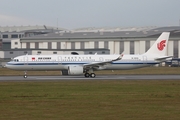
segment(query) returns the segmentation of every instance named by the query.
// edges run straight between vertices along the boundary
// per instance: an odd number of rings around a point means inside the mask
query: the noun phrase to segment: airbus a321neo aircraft
[[[90,55],[24,55],[16,57],[11,61],[7,63],[6,62],[6,67],[15,70],[20,70],[25,71],[24,78],[27,78],[27,71],[34,70],[32,71],[39,70],[44,70],[42,71],[51,70],[60,70],[58,71],[66,70],[68,71],[68,75],[83,75],[83,73],[85,77],[91,77],[93,78],[97,75],[93,72],[99,70],[117,70],[132,69],[145,67],[153,65],[158,64],[165,61],[169,58],[171,58],[170,56],[166,56],[167,46],[170,32],[163,32],[148,51],[146,53],[139,55],[122,55],[124,54],[118,55],[96,55],[98,54]]]

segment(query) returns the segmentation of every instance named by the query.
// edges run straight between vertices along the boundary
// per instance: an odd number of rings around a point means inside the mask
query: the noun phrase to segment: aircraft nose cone
[[[7,68],[10,68],[9,62],[5,64],[6,69]]]
[[[8,68],[8,64],[6,62],[5,67]]]
[[[16,69],[16,65],[15,67],[14,64],[11,62],[7,62],[5,66],[6,66],[6,68],[12,69]]]

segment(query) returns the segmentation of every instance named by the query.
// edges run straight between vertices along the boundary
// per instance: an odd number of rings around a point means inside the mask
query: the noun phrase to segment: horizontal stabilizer
[[[160,61],[167,61],[167,59],[170,60],[171,60],[173,56],[165,56],[163,57],[155,58],[155,60]],[[169,58],[170,59],[168,59],[168,58]]]

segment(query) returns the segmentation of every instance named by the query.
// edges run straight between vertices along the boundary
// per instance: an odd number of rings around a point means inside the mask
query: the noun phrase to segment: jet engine
[[[82,75],[83,73],[83,66],[73,65],[69,66],[68,67],[68,75]]]

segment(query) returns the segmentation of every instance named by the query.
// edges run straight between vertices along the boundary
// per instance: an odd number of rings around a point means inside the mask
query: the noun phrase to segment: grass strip
[[[159,119],[166,120],[172,119],[177,120],[180,118],[180,82],[177,80],[115,80],[109,80],[99,81],[93,80],[77,81],[74,80],[70,81],[45,81],[37,82],[33,81],[17,82],[0,82],[0,119],[6,120],[11,119],[32,119],[45,120],[49,119],[60,120],[76,120],[83,119],[90,120],[94,119],[103,120],[110,120],[108,119],[117,120],[121,119],[142,120],[146,119],[153,120]]]

